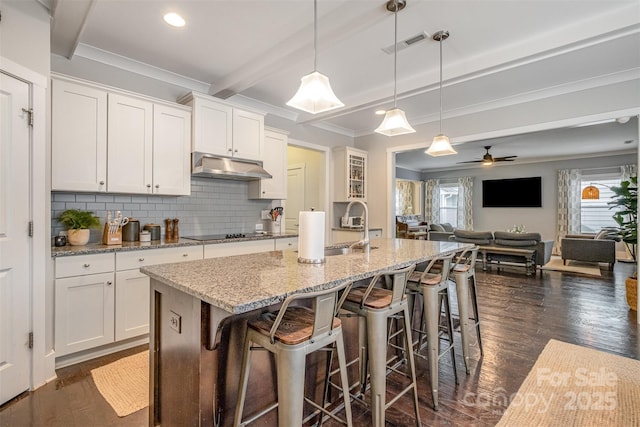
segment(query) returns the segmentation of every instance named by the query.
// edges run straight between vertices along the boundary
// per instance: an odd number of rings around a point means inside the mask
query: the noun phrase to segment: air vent
[[[397,51],[400,51],[425,40],[430,40],[431,36],[425,31],[417,34],[404,40],[397,43]],[[389,46],[381,49],[386,53],[389,54],[394,54],[394,44]]]

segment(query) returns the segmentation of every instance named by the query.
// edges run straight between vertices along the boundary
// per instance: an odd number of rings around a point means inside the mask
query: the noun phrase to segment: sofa
[[[427,237],[428,225],[417,215],[396,215],[396,237],[400,238],[423,239]]]
[[[609,270],[613,269],[616,254],[615,247],[615,242],[621,240],[619,236],[604,230],[595,235],[586,234],[568,235],[561,239],[561,256],[564,265],[569,260],[588,262],[600,262],[609,264]]]
[[[504,262],[523,263],[527,269],[527,274],[530,274],[536,270],[536,266],[542,266],[549,262],[552,253],[553,241],[549,240],[542,240],[540,233],[520,233],[501,231],[492,232],[484,231],[454,230],[452,240],[460,242],[476,244],[480,247],[479,252],[482,256],[484,267],[483,269],[486,270],[488,263],[495,262],[499,263]]]
[[[433,223],[429,225],[428,240],[435,241],[446,241],[450,240],[450,239],[453,234],[454,229],[452,225],[448,223],[444,223],[438,224]]]

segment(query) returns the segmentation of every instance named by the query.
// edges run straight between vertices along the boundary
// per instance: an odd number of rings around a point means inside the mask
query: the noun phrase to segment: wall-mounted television
[[[542,181],[541,177],[528,177],[521,178],[490,180],[482,180],[482,195],[483,207],[489,208],[538,207],[542,207]]]

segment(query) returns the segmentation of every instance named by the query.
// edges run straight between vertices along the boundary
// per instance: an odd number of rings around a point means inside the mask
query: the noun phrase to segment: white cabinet
[[[274,239],[266,239],[264,240],[235,242],[215,244],[208,244],[204,246],[204,259],[228,256],[239,255],[263,252],[274,251]]]
[[[367,152],[349,147],[338,147],[333,150],[334,191],[334,202],[346,202],[354,200],[366,201],[367,195],[367,181],[368,177],[367,162]]]
[[[60,356],[84,350],[113,342],[114,338],[114,313],[115,299],[114,268],[114,254],[99,254],[56,259],[55,302],[55,343],[56,355]]]
[[[331,231],[332,239],[332,243],[334,244],[358,241],[364,237],[364,231],[360,230],[335,230],[335,229]],[[369,239],[382,238],[382,233],[381,229],[369,229]]]
[[[190,113],[185,110],[121,95],[109,94],[108,147],[108,191],[121,193],[177,195],[190,195],[190,160],[189,156],[190,126]]]
[[[286,199],[287,190],[286,186],[287,182],[287,134],[277,130],[265,128],[264,141],[265,151],[263,161],[263,168],[272,175],[273,178],[250,181],[248,191],[249,198],[254,199]]]
[[[192,92],[177,101],[192,107],[192,125],[193,133],[192,138],[191,151],[229,157],[235,157],[253,160],[263,160],[264,150],[264,116],[258,113],[246,111],[215,100],[210,96]]]
[[[80,191],[103,192],[107,191],[107,91],[82,84],[59,80],[52,80],[52,118],[51,151],[52,173],[51,182],[52,190],[65,191]]]
[[[191,115],[188,107],[116,91],[112,89],[75,82],[62,78],[52,80],[52,190],[174,195],[190,195],[190,165]]]
[[[275,250],[280,250],[297,249],[298,247],[298,238],[296,237],[290,237],[288,238],[283,238],[275,239]]]

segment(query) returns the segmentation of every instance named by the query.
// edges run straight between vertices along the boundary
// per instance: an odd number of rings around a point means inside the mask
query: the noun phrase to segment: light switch
[[[181,316],[176,313],[172,311],[170,311],[169,318],[169,324],[170,328],[174,330],[180,334],[181,332]]]

